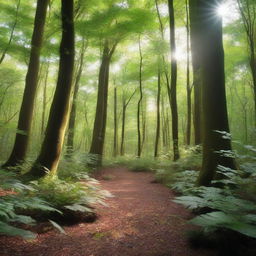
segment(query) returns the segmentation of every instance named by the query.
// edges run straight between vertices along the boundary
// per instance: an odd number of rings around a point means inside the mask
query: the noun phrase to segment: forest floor
[[[154,183],[154,177],[152,173],[131,172],[123,168],[104,169],[98,177],[103,189],[109,190],[114,196],[107,199],[108,206],[99,206],[97,210],[99,217],[94,223],[82,223],[64,228],[68,235],[61,234],[53,230],[43,234],[39,234],[35,240],[27,241],[18,238],[0,237],[0,256],[112,256],[213,256],[215,252],[191,249],[184,233],[193,227],[186,223],[191,216],[189,212],[181,206],[173,202],[174,195],[172,191],[160,184]]]

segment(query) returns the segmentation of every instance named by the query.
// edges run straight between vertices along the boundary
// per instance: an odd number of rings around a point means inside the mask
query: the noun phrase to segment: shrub
[[[35,224],[35,220],[29,216],[20,213],[23,211],[32,210],[39,210],[45,212],[54,212],[58,211],[45,201],[35,196],[31,196],[31,192],[35,192],[31,185],[26,185],[17,180],[14,173],[0,170],[0,230],[0,234],[11,236],[20,236],[26,239],[30,239],[35,238],[36,234],[27,230],[17,227],[17,224],[33,225]]]
[[[93,221],[96,217],[94,210],[94,204],[99,203],[104,204],[103,200],[106,196],[110,196],[109,192],[100,189],[97,181],[87,176],[87,180],[84,180],[85,177],[82,173],[80,176],[84,179],[80,181],[66,180],[59,179],[57,176],[48,176],[41,180],[32,182],[33,186],[35,189],[35,196],[44,200],[48,202],[61,212],[48,215],[42,214],[35,216],[42,220],[49,218],[56,221],[64,223],[71,224],[81,221]]]

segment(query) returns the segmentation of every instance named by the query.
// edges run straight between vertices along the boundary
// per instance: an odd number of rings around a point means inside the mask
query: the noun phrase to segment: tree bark
[[[65,133],[69,116],[71,92],[72,92],[72,83],[74,64],[74,33],[73,10],[73,0],[62,0],[61,3],[62,32],[62,36],[60,48],[60,55],[59,70],[56,90],[54,96],[50,111],[50,113],[45,136],[40,153],[32,168],[28,174],[25,175],[34,178],[39,178],[45,175],[49,172],[52,174],[56,173],[63,145]]]
[[[222,2],[219,0],[197,0],[195,6],[197,9],[197,16],[200,27],[200,45],[201,49],[200,64],[202,75],[202,109],[203,153],[203,162],[198,181],[198,185],[210,185],[211,181],[217,178],[216,171],[218,165],[220,165],[231,168],[235,168],[234,158],[226,157],[219,152],[222,150],[231,150],[231,141],[228,139],[223,139],[221,135],[217,131],[222,131],[229,132],[228,116],[226,102],[225,82],[224,59],[224,54],[222,38],[222,22],[221,17],[214,15],[216,6],[217,6]]]
[[[171,75],[170,94],[171,102],[172,124],[172,128],[173,150],[173,160],[175,161],[179,159],[179,151],[178,130],[178,117],[177,96],[176,92],[177,82],[177,61],[175,55],[176,51],[175,34],[175,20],[174,13],[173,0],[168,0],[169,15],[170,29],[170,36],[171,58]]]
[[[99,75],[98,86],[98,91],[96,111],[92,140],[90,149],[89,153],[93,156],[92,162],[88,164],[94,167],[98,167],[102,165],[102,160],[104,144],[105,136],[106,125],[107,113],[108,88],[109,80],[109,69],[111,58],[115,50],[116,44],[110,49],[107,40],[105,40],[102,58]]]
[[[122,105],[122,125],[121,138],[120,155],[123,156],[125,152],[124,148],[125,132],[125,127],[126,115],[126,111],[129,104],[134,95],[135,95],[136,91],[135,89],[134,91],[128,99],[126,102],[126,100],[124,95],[123,94]]]
[[[190,85],[190,48],[189,46],[190,42],[189,38],[190,34],[189,23],[189,17],[188,4],[188,0],[186,0],[186,20],[187,46],[187,79],[186,83],[187,97],[187,118],[186,137],[186,144],[189,146],[191,142],[191,108],[192,110],[191,101],[191,89],[192,89]]]
[[[116,157],[117,155],[117,89],[115,86],[114,91],[114,133],[113,148],[113,157]]]
[[[26,155],[28,146],[31,129],[32,119],[37,87],[38,83],[38,77],[40,62],[40,54],[42,46],[43,41],[44,27],[46,18],[47,8],[49,0],[38,0],[37,5],[34,23],[34,28],[32,36],[31,45],[31,49],[28,69],[26,77],[25,86],[19,117],[17,131],[13,149],[9,158],[3,166],[4,168],[13,167],[23,163]]]
[[[140,96],[137,105],[137,133],[138,137],[137,150],[137,157],[140,158],[142,149],[141,130],[141,122],[140,118],[141,114],[141,107],[143,97],[142,84],[142,70],[143,60],[141,48],[141,42],[139,37],[139,52],[140,56],[139,73],[139,88]]]
[[[154,153],[154,157],[157,158],[158,156],[159,141],[160,137],[160,123],[161,119],[160,112],[160,104],[161,88],[161,77],[160,70],[158,70],[158,81],[157,86],[158,84],[157,97],[157,114],[156,129],[155,146]]]
[[[69,121],[67,135],[68,133],[67,140],[67,149],[66,156],[71,158],[74,152],[74,142],[75,128],[76,116],[77,102],[76,104],[77,99],[80,81],[83,69],[84,63],[84,58],[85,50],[87,46],[85,43],[85,39],[83,38],[82,46],[80,56],[79,65],[76,77],[75,79],[73,96],[70,115]]]
[[[192,59],[193,75],[194,98],[194,127],[195,145],[199,145],[202,143],[201,134],[201,86],[202,80],[201,76],[199,59],[200,55],[200,48],[199,31],[200,21],[198,18],[198,13],[197,2],[194,0],[189,0],[189,7],[190,27],[190,31]]]
[[[47,62],[46,67],[46,71],[45,78],[43,86],[43,96],[42,109],[42,113],[41,130],[41,136],[43,140],[45,128],[45,117],[46,113],[47,97],[47,86],[49,70],[49,64],[50,66],[49,62]]]

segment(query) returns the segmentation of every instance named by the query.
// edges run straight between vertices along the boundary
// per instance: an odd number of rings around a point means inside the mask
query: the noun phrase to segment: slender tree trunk
[[[189,145],[190,145],[191,141],[191,108],[192,110],[191,101],[191,95],[190,76],[190,46],[189,48],[190,43],[189,38],[190,34],[189,23],[189,15],[188,4],[188,0],[186,0],[186,23],[187,41],[187,81],[186,85],[187,95],[187,118],[186,137],[186,144]]]
[[[201,76],[199,59],[200,55],[200,49],[199,30],[200,22],[198,18],[198,9],[196,5],[196,1],[194,0],[189,0],[189,7],[190,27],[190,31],[192,59],[193,75],[194,98],[194,127],[195,145],[199,145],[202,141],[201,136],[201,86],[202,80]]]
[[[139,73],[139,88],[140,96],[137,105],[137,128],[138,140],[137,153],[137,157],[140,158],[142,149],[141,129],[141,122],[140,118],[141,114],[141,108],[143,96],[142,85],[142,70],[143,60],[141,48],[141,42],[139,38],[139,52],[140,56]]]
[[[201,48],[200,63],[202,74],[202,105],[203,109],[202,113],[203,143],[203,162],[198,181],[198,185],[210,185],[211,180],[217,178],[216,171],[218,165],[220,165],[231,168],[235,168],[234,160],[230,157],[226,157],[218,151],[225,150],[231,150],[231,141],[227,139],[223,139],[221,135],[217,131],[222,131],[229,132],[228,116],[227,112],[225,86],[224,55],[222,36],[222,19],[216,15],[212,17],[216,20],[209,19],[221,2],[220,0],[197,0],[195,6],[197,9],[197,16],[200,27],[200,44]]]
[[[115,86],[114,91],[114,135],[113,150],[113,157],[116,157],[117,155],[117,89]]]
[[[43,40],[44,28],[46,18],[47,8],[49,0],[38,0],[34,23],[34,28],[31,43],[31,49],[28,69],[26,77],[25,88],[22,101],[19,117],[17,131],[13,149],[9,158],[3,166],[5,168],[16,166],[23,162],[27,151],[31,129],[34,105],[35,100],[38,81],[38,77],[40,62],[40,54]]]
[[[170,91],[171,103],[172,123],[172,127],[173,149],[173,160],[175,161],[179,159],[179,151],[178,130],[178,117],[177,96],[176,92],[177,82],[177,61],[175,57],[176,50],[175,35],[175,20],[174,13],[173,0],[168,0],[169,13],[170,29],[170,35],[171,57],[171,78]]]
[[[65,133],[68,122],[70,106],[70,101],[72,89],[72,83],[74,64],[74,33],[73,10],[73,0],[62,0],[61,3],[62,31],[62,38],[60,48],[60,55],[59,70],[56,90],[54,96],[50,111],[50,113],[45,136],[40,153],[32,168],[27,176],[34,178],[38,178],[44,176],[49,172],[53,174],[56,173],[63,145]]]
[[[80,81],[83,69],[84,63],[84,58],[85,50],[87,46],[85,43],[85,39],[83,39],[80,57],[78,71],[75,79],[73,97],[72,102],[70,115],[68,128],[67,135],[68,133],[67,140],[67,149],[66,156],[71,158],[74,152],[74,142],[75,128],[76,114],[77,102],[76,104],[77,99]]]
[[[125,152],[124,149],[125,130],[126,113],[126,110],[131,100],[135,94],[136,92],[136,90],[134,90],[134,91],[128,99],[126,102],[126,100],[124,95],[123,94],[122,103],[122,125],[121,138],[120,155],[123,156]]]
[[[165,109],[165,104],[163,95],[162,94],[161,101],[161,118],[162,134],[162,139],[163,147],[166,149],[167,144],[166,139],[167,134],[165,133],[167,133],[166,128],[166,124]]]
[[[124,97],[123,96],[122,105],[122,124],[121,139],[120,154],[122,157],[124,154],[124,145],[125,129],[126,113],[126,106]]]
[[[155,144],[154,157],[157,158],[158,156],[159,141],[160,137],[160,123],[161,119],[160,112],[160,104],[161,88],[161,77],[160,70],[158,70],[158,83],[157,100],[157,114],[156,131]]]
[[[47,102],[47,86],[49,70],[49,64],[50,66],[49,62],[47,62],[46,67],[46,71],[45,78],[43,86],[43,96],[42,109],[42,113],[41,130],[41,135],[42,139],[44,137],[45,125],[46,108]]]
[[[104,46],[102,60],[100,68],[98,86],[98,91],[96,111],[92,140],[90,149],[89,153],[94,156],[93,162],[89,165],[96,167],[101,166],[102,162],[103,151],[104,145],[106,125],[107,113],[108,88],[109,78],[109,69],[111,58],[115,50],[116,44],[110,50],[106,39]]]
[[[9,40],[5,48],[2,53],[2,54],[0,58],[0,63],[1,65],[3,61],[9,48],[10,48],[12,42],[15,29],[17,24],[19,11],[20,7],[20,4],[21,0],[18,0],[17,3],[16,9],[15,18],[14,22],[12,26]]]
[[[142,122],[142,135],[141,150],[142,153],[143,149],[143,148],[145,144],[146,140],[146,123],[147,119],[146,121],[147,113],[146,102],[147,102],[145,98],[144,103],[145,104],[142,104],[141,114]]]

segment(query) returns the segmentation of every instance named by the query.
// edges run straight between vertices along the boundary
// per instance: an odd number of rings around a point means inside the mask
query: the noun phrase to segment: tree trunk
[[[84,56],[86,47],[85,40],[83,37],[82,47],[81,49],[79,65],[75,81],[74,89],[72,102],[70,116],[69,121],[67,135],[68,133],[67,140],[67,149],[66,156],[71,158],[74,152],[74,142],[75,128],[76,114],[76,110],[77,104],[76,104],[79,87],[79,85],[83,69],[84,63]]]
[[[38,83],[38,77],[40,62],[40,54],[43,40],[44,28],[46,18],[47,8],[49,0],[38,0],[34,23],[34,28],[32,36],[31,45],[31,49],[28,69],[26,77],[25,88],[21,105],[16,136],[13,149],[9,158],[3,166],[5,168],[17,166],[23,162],[26,155],[28,146],[33,114],[34,105],[36,94],[37,87]]]
[[[209,19],[215,12],[215,8],[222,2],[219,0],[197,0],[196,3],[198,21],[200,25],[200,45],[201,49],[200,64],[202,75],[202,118],[203,140],[203,162],[198,181],[198,185],[210,185],[210,182],[217,177],[216,172],[217,166],[220,165],[231,168],[235,168],[235,164],[233,159],[222,154],[218,151],[225,150],[231,150],[231,141],[228,139],[223,139],[221,135],[217,131],[224,131],[229,133],[229,128],[226,102],[225,83],[224,60],[224,54],[222,38],[222,19],[216,15]]]
[[[141,114],[142,122],[142,135],[141,150],[142,153],[143,149],[143,148],[146,142],[146,134],[147,136],[146,131],[147,133],[146,128],[146,123],[147,119],[146,121],[147,113],[146,102],[147,102],[145,98],[144,99],[144,104],[142,104]]]
[[[49,70],[49,64],[50,66],[49,62],[47,62],[46,67],[46,71],[45,78],[43,86],[43,96],[42,109],[42,113],[41,130],[41,137],[43,140],[45,128],[45,117],[46,113],[47,97],[47,86]]]
[[[74,64],[74,33],[73,10],[73,0],[62,0],[61,3],[62,31],[62,38],[60,48],[60,55],[59,70],[56,90],[54,96],[50,111],[50,113],[45,136],[40,153],[31,170],[27,175],[33,178],[38,178],[44,176],[49,172],[53,174],[56,173],[63,145],[65,133],[69,116],[71,92],[72,92],[72,83]]]
[[[189,0],[189,6],[190,28],[191,47],[192,57],[193,76],[194,98],[194,127],[195,145],[199,145],[202,141],[201,136],[201,86],[202,80],[200,70],[200,66],[199,62],[200,52],[199,28],[200,22],[198,18],[198,9],[195,0]]]
[[[167,143],[166,138],[167,134],[166,125],[165,108],[164,96],[162,94],[161,101],[161,117],[162,133],[162,143],[165,150],[167,147]]]
[[[172,128],[173,150],[173,160],[175,161],[179,159],[179,152],[178,131],[178,118],[177,97],[176,93],[177,81],[177,61],[175,55],[176,51],[175,34],[175,20],[174,13],[173,0],[168,0],[169,15],[170,27],[170,35],[171,57],[171,77],[170,92],[171,102],[172,124]]]
[[[113,148],[113,157],[116,157],[117,155],[117,89],[115,86],[114,91],[114,133]]]
[[[111,58],[114,52],[116,45],[114,45],[110,51],[108,43],[106,39],[104,46],[101,65],[100,68],[98,84],[98,91],[96,111],[92,140],[90,149],[89,153],[93,156],[93,161],[89,165],[96,167],[101,166],[102,162],[102,158],[104,145],[106,125],[107,113],[108,88],[109,78],[109,69]]]
[[[187,81],[186,85],[187,95],[187,118],[186,137],[186,144],[189,146],[191,142],[191,108],[192,110],[191,101],[191,95],[190,76],[190,55],[189,42],[190,44],[189,38],[190,34],[189,23],[189,17],[188,4],[188,0],[186,0],[186,23],[187,41]]]
[[[124,145],[125,129],[126,113],[126,106],[124,97],[123,96],[122,107],[122,123],[121,138],[120,154],[122,157],[124,154]]]
[[[158,151],[160,135],[160,104],[161,88],[161,77],[160,70],[158,70],[158,83],[157,100],[157,114],[156,131],[155,144],[154,157],[157,158],[158,156]]]
[[[141,122],[140,118],[141,114],[141,109],[143,96],[142,85],[142,70],[143,60],[141,48],[141,42],[139,38],[139,52],[140,56],[139,73],[139,88],[140,96],[137,105],[137,130],[138,138],[137,153],[137,157],[140,158],[142,149],[141,130]]]
[[[126,100],[124,95],[123,94],[122,105],[122,127],[121,136],[121,140],[120,155],[123,156],[124,154],[124,146],[125,132],[125,128],[126,114],[126,110],[131,100],[135,94],[136,92],[136,90],[134,90],[134,91],[131,95],[127,101]]]

